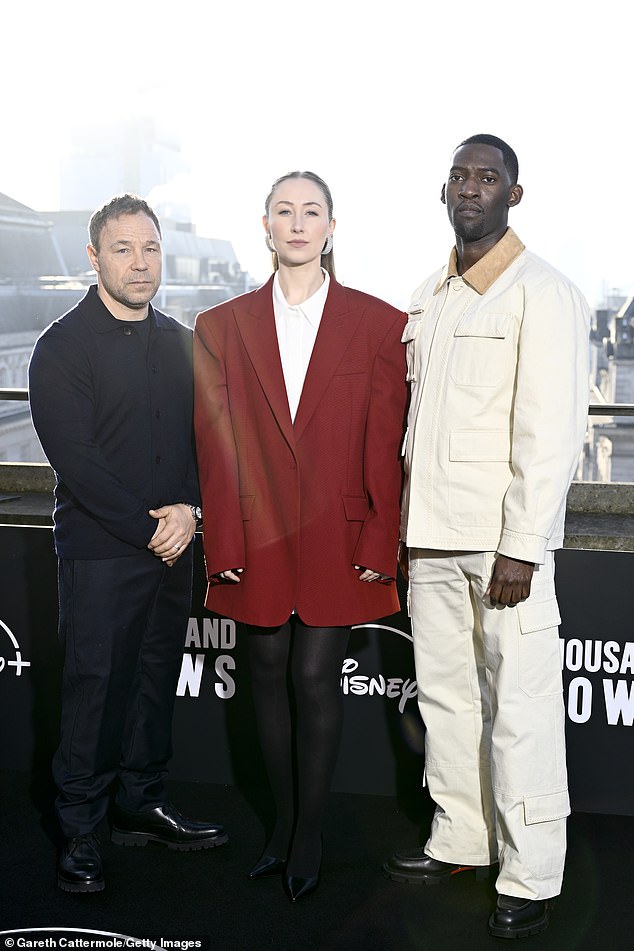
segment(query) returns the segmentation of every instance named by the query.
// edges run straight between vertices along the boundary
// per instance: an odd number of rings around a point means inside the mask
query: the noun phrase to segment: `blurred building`
[[[611,306],[596,311],[592,337],[593,349],[593,403],[634,403],[634,297],[627,297],[614,302]],[[620,482],[634,482],[634,417],[591,417],[590,442],[588,456],[590,465],[587,477],[593,481]]]
[[[96,278],[90,267],[86,252],[88,220],[97,203],[82,210],[38,212],[0,193],[0,388],[21,388],[27,386],[28,361],[37,336],[51,322],[76,304]],[[191,327],[198,311],[251,289],[257,284],[240,266],[230,241],[197,235],[193,224],[186,220],[162,218],[158,208],[162,226],[164,258],[163,282],[153,304]],[[32,462],[45,460],[32,427],[27,402],[0,401],[0,461]]]

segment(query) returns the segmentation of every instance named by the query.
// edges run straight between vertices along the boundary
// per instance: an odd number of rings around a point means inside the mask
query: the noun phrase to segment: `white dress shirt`
[[[284,295],[279,282],[279,273],[275,274],[273,285],[273,302],[276,330],[291,419],[295,419],[310,359],[322,316],[328,292],[330,279],[329,275],[323,268],[324,281],[318,290],[310,297],[299,305],[289,305]]]

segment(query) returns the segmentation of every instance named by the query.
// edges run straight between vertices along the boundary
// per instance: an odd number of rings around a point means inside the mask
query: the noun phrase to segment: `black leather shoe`
[[[59,888],[67,892],[84,893],[102,891],[105,887],[98,837],[91,833],[67,839],[58,861],[58,877],[57,881]]]
[[[432,885],[447,882],[454,875],[464,871],[475,870],[476,879],[480,880],[488,877],[490,866],[483,866],[461,865],[443,862],[430,857],[424,852],[424,848],[420,847],[409,851],[397,852],[383,865],[383,871],[391,880],[413,884],[423,884]]]
[[[306,878],[297,876],[287,875],[285,881],[286,889],[291,902],[296,902],[305,897],[316,889],[319,883],[319,874]]]
[[[113,810],[112,841],[117,845],[144,846],[150,841],[165,845],[169,848],[182,851],[188,851],[212,848],[226,842],[229,838],[222,825],[201,822],[185,818],[168,802],[148,810],[140,812],[129,812],[116,806]]]
[[[278,874],[284,871],[287,863],[285,859],[281,859],[271,855],[264,853],[256,863],[249,873],[249,878],[253,880]]]
[[[513,939],[538,934],[545,930],[548,926],[554,899],[532,900],[499,894],[495,910],[489,919],[488,928],[490,934],[496,937]]]

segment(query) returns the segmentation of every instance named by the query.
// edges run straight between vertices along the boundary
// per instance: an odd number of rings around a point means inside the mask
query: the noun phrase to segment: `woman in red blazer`
[[[293,172],[277,180],[266,200],[264,222],[267,244],[273,253],[275,274],[263,287],[197,315],[194,338],[196,434],[204,520],[204,547],[208,586],[206,608],[247,625],[253,693],[262,747],[276,805],[276,824],[260,859],[250,874],[253,879],[283,871],[289,897],[294,901],[316,888],[320,869],[322,817],[338,749],[342,718],[340,677],[351,625],[387,616],[399,609],[395,583],[401,480],[400,449],[406,400],[404,349],[400,340],[406,316],[380,300],[338,284],[335,278],[331,240],[335,226],[330,189],[311,172]],[[287,682],[290,671],[296,714],[294,730]],[[293,735],[296,743],[297,802],[294,795]]]

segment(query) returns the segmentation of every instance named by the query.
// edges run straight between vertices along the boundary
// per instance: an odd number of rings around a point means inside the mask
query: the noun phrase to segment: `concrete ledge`
[[[634,483],[572,483],[568,496],[567,507],[565,547],[576,549],[634,551]],[[0,525],[16,525],[42,527],[52,527],[54,475],[50,466],[45,463],[0,463]]]
[[[634,485],[629,483],[586,483],[576,482],[571,485],[567,500],[566,528],[564,547],[576,549],[623,551],[634,551]]]
[[[567,499],[567,512],[610,515],[634,515],[634,484],[627,483],[574,482],[570,488]]]
[[[0,495],[12,493],[52,493],[55,483],[55,479],[53,471],[47,463],[16,463],[0,462]]]
[[[52,527],[53,493],[55,479],[51,467],[45,463],[12,463],[0,462],[0,525],[16,525],[42,527]]]

